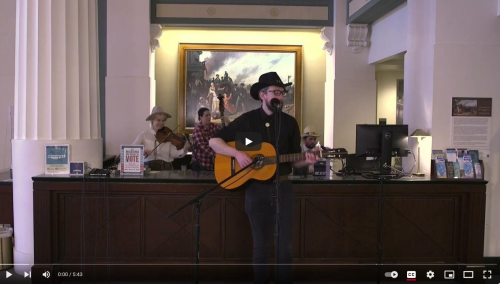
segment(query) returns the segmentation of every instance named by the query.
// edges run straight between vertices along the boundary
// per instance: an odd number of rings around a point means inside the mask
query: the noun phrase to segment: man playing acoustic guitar
[[[269,72],[260,76],[259,81],[252,86],[250,92],[253,99],[262,101],[262,107],[243,114],[226,127],[218,131],[209,142],[210,147],[218,154],[235,158],[241,168],[251,164],[252,160],[246,152],[239,151],[225,143],[235,141],[237,132],[249,132],[262,134],[262,141],[275,145],[277,137],[279,141],[279,154],[301,153],[301,135],[298,124],[295,118],[285,113],[281,113],[281,125],[278,135],[274,132],[275,116],[274,109],[271,104],[271,100],[275,98],[279,100],[282,106],[286,89],[291,83],[284,84],[276,72]],[[245,184],[245,209],[249,219],[252,231],[253,245],[254,283],[269,283],[269,266],[264,264],[270,264],[270,251],[275,219],[275,200],[273,196],[275,192],[275,186],[273,177],[270,181],[263,181],[251,180]],[[305,153],[305,160],[280,165],[281,186],[280,195],[281,204],[280,209],[279,273],[278,278],[280,283],[292,283],[292,265],[293,261],[292,250],[293,208],[293,189],[288,177],[293,167],[298,168],[314,164],[319,158],[313,153]]]

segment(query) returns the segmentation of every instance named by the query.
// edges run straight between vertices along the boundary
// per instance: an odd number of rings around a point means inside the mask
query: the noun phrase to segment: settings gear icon
[[[434,276],[434,272],[431,270],[427,272],[427,275],[426,273],[427,278],[432,279]]]

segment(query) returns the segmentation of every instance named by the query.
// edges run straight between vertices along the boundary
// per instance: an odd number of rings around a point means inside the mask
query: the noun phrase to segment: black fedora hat
[[[260,100],[259,95],[259,91],[264,88],[271,86],[276,86],[284,88],[284,89],[292,84],[293,83],[288,83],[284,84],[276,72],[269,72],[264,74],[263,74],[259,77],[259,81],[251,86],[250,93],[252,97],[256,100]]]

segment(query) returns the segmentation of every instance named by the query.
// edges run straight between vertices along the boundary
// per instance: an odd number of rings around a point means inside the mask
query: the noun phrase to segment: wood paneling
[[[35,269],[42,270],[37,264],[66,263],[131,264],[127,266],[110,266],[108,270],[100,267],[86,271],[87,280],[92,279],[95,270],[97,279],[106,280],[111,274],[114,281],[148,280],[152,281],[164,279],[191,281],[192,273],[195,215],[193,206],[187,207],[168,220],[167,215],[212,184],[129,183],[125,181],[102,183],[91,182],[35,181]],[[483,255],[485,200],[485,184],[427,184],[423,186],[413,183],[389,183],[384,186],[382,234],[383,261],[389,263],[481,263]],[[332,266],[327,264],[352,264],[375,263],[377,254],[377,220],[379,209],[379,184],[352,184],[295,184],[295,217],[293,241],[294,262],[298,264],[326,264],[294,266],[295,281],[316,281],[338,279],[373,279],[375,271],[373,266]],[[221,191],[207,195],[201,206],[201,224],[200,251],[201,263],[211,265],[199,267],[203,281],[252,281],[252,238],[244,203],[244,191]],[[54,265],[54,272],[67,271],[71,267]]]
[[[14,223],[13,214],[13,198],[12,185],[0,185],[0,224],[11,224],[12,227]]]

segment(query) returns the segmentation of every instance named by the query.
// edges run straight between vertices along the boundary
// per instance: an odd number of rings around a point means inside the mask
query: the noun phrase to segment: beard
[[[273,112],[274,112],[274,109],[271,104],[270,101],[266,100],[265,103],[267,108]]]
[[[306,147],[311,150],[313,150],[315,148],[316,144],[306,144]]]
[[[269,100],[265,100],[267,101],[263,101],[269,110],[273,112],[273,113],[275,112],[275,108],[271,105],[271,101]],[[280,101],[281,105],[283,105],[283,103],[284,102]]]

